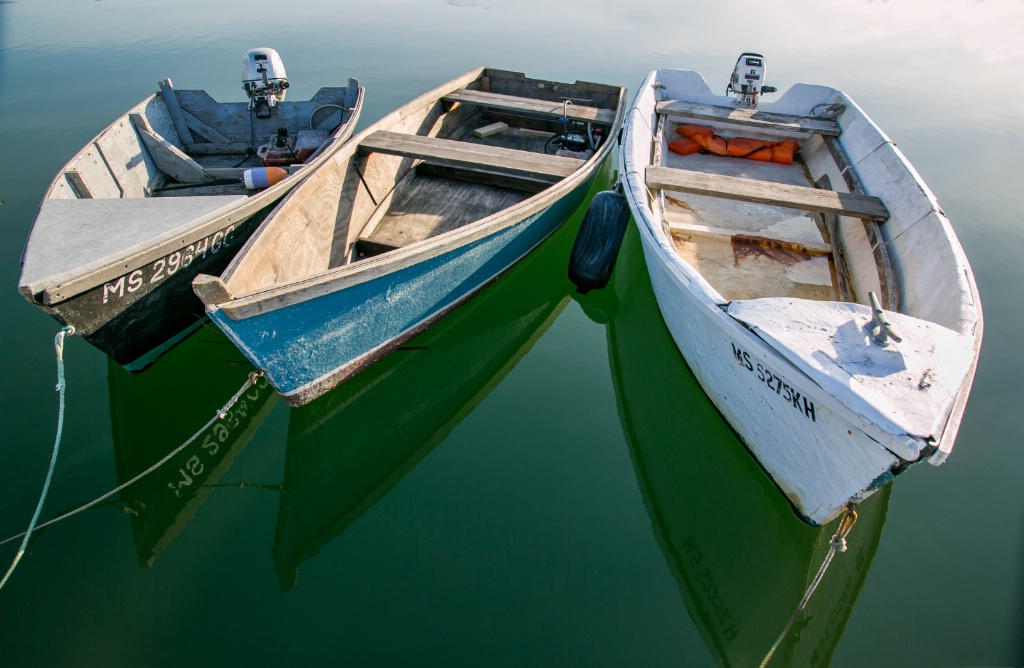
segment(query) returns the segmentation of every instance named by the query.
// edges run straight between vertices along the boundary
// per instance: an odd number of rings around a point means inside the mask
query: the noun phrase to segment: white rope
[[[23,534],[24,538],[12,563],[0,583],[0,590],[5,585],[17,566],[25,552],[28,543],[42,510],[54,472],[59,450],[62,434],[65,405],[65,382],[63,360],[63,347],[65,337],[74,335],[75,331],[74,326],[66,326],[56,335],[54,343],[56,351],[58,378],[56,389],[59,394],[59,410],[56,437],[48,472],[45,479],[41,495],[28,528]]]
[[[837,551],[842,552],[847,551],[846,538],[857,518],[857,514],[851,504],[841,521],[835,535],[831,538],[831,547],[819,570],[794,613],[760,665],[760,668],[766,668],[772,657],[803,610],[822,579]]]
[[[215,423],[218,419],[222,419],[230,408],[256,381],[264,373],[261,371],[253,371],[244,384],[212,418],[187,440],[150,467],[126,482],[103,495],[84,505],[39,525],[37,529],[41,529],[51,525],[94,507],[105,500],[128,487],[152,472],[171,459],[189,445],[201,434]],[[29,531],[0,541],[0,546],[23,536],[27,538]]]

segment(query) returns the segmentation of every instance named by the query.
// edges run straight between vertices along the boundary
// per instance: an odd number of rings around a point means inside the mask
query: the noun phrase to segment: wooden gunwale
[[[297,185],[347,141],[358,120],[365,90],[359,85],[353,111],[348,120],[336,130],[321,152],[308,163],[276,184],[250,197],[238,207],[219,215],[184,233],[171,232],[140,244],[119,259],[71,276],[57,274],[48,285],[35,284],[21,287],[22,294],[31,301],[36,302],[35,295],[44,293],[44,303],[55,304],[71,298],[105,282],[118,277],[136,267],[143,266],[182,247],[200,240],[231,224],[253,215]],[[92,139],[65,164],[52,181],[42,201],[50,199],[51,194],[65,174],[87,149],[119,123],[130,123],[130,114],[141,114],[150,102],[158,98],[164,104],[160,92],[149,96],[113,121]]]
[[[871,245],[882,291],[882,305],[885,309],[899,312],[899,293],[890,257],[880,228],[879,221],[862,219],[864,230]],[[841,140],[834,137],[823,137],[826,148],[836,164],[850,192],[863,195],[865,191],[855,170],[842,146]]]
[[[513,226],[529,216],[540,213],[589,177],[611,151],[614,142],[609,138],[590,159],[561,181],[509,208],[464,226],[409,245],[395,251],[349,264],[311,276],[232,297],[230,301],[207,303],[208,306],[219,308],[232,320],[241,320],[329,294],[423,262]],[[335,160],[348,159],[368,137],[381,128],[389,127],[398,119],[416,109],[433,104],[454,90],[458,90],[479,79],[486,69],[481,67],[410,102],[358,134],[343,152],[335,155]],[[303,196],[300,188],[288,194],[250,238],[222,275],[223,284],[228,284],[231,277],[241,264],[247,251],[256,241],[265,227],[272,224],[276,213],[290,198]],[[612,127],[618,127],[622,122],[627,104],[625,88],[621,87]]]

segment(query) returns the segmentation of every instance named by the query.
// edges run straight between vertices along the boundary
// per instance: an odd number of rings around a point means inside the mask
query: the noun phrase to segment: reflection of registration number
[[[257,409],[257,401],[268,386],[266,379],[261,377],[253,382],[251,389],[229,409],[224,412],[205,435],[198,453],[189,457],[182,467],[177,470],[178,476],[176,480],[167,483],[167,487],[173,492],[176,497],[181,497],[181,488],[190,486],[206,471],[206,467],[214,462],[211,458],[217,455],[223,445],[229,448],[238,437],[238,430],[245,427],[253,417],[249,412]]]
[[[181,250],[177,251],[157,260],[147,267],[138,269],[103,286],[102,303],[107,303],[110,297],[123,297],[126,293],[132,293],[140,289],[143,285],[156,283],[189,266],[196,258],[205,256],[207,252],[216,253],[231,241],[230,236],[236,226],[232,225]]]
[[[751,372],[756,372],[758,379],[771,391],[783,399],[787,403],[813,421],[816,421],[814,403],[786,382],[778,375],[759,362],[752,361],[749,353],[739,348],[733,342],[732,347],[733,354],[740,366]]]

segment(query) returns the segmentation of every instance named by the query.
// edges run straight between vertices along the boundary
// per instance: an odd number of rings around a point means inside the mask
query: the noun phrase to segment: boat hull
[[[205,315],[204,307],[191,290],[191,282],[198,274],[222,271],[271,209],[272,203],[261,211],[240,222],[226,222],[223,227],[197,241],[185,244],[161,257],[60,303],[39,306],[64,325],[74,325],[76,333],[127,370],[142,371],[168,349],[201,325]]]
[[[153,196],[168,177],[155,165],[152,150],[137,133],[152,130],[172,139],[170,151],[180,145],[194,151],[199,159],[225,157],[203,147],[223,146],[213,142],[194,144],[192,134],[183,140],[172,126],[165,97],[158,93],[140,102],[96,136],[66,164],[52,181],[33,224],[23,255],[19,290],[23,296],[131,372],[143,370],[198,327],[206,315],[204,307],[191,290],[191,281],[200,273],[221,273],[277,203],[351,138],[361,110],[364,89],[352,78],[346,88],[322,88],[311,100],[292,103],[273,120],[294,126],[304,111],[324,102],[344,102],[348,107],[340,123],[304,165],[292,167],[283,179],[261,190],[217,196]],[[184,111],[225,131],[237,125],[252,133],[245,103],[217,103],[203,91],[170,92]],[[213,186],[239,190],[242,167],[219,168],[213,163],[207,176],[239,177],[239,185]],[[238,146],[227,141],[224,149],[235,162]],[[217,130],[204,125],[204,132],[216,134]]]
[[[571,190],[544,209],[470,243],[452,248],[434,257],[303,302],[234,321],[218,307],[207,308],[211,319],[227,334],[293,407],[306,404],[393,350],[478,293],[552,234],[582,202],[598,173],[595,169]]]
[[[867,192],[880,192],[891,214],[881,234],[897,272],[904,322],[947,332],[958,361],[974,359],[970,366],[950,373],[950,403],[939,406],[928,420],[913,424],[891,407],[896,399],[912,407],[925,400],[914,393],[927,391],[930,368],[912,388],[897,385],[898,370],[877,368],[874,375],[855,369],[848,351],[834,346],[825,326],[810,327],[808,313],[832,302],[790,299],[725,298],[709,281],[717,280],[723,292],[731,287],[687,262],[675,245],[659,201],[651,199],[646,170],[661,143],[658,104],[663,100],[683,100],[688,104],[726,105],[708,89],[700,74],[679,70],[660,70],[649,74],[627,115],[620,165],[624,190],[638,229],[657,304],[674,342],[708,397],[804,520],[818,526],[838,517],[850,503],[860,502],[918,461],[940,464],[951,449],[970,387],[980,346],[982,328],[980,302],[965,256],[934,198],[906,160],[849,98],[834,89],[799,84],[778,102],[782,114],[805,114],[818,103],[843,100],[841,149],[849,153]],[[778,318],[795,334],[785,341],[802,343],[799,350],[731,314],[758,300],[789,310]],[[837,169],[819,142],[805,142],[803,154],[809,174],[832,173]],[[892,390],[887,396],[861,389],[876,378],[885,378]],[[821,373],[799,355],[834,364]],[[856,250],[873,268],[872,249],[862,243]],[[910,342],[896,356],[913,361]],[[850,174],[833,173],[832,184],[842,184]],[[936,363],[946,364],[950,358],[935,356]]]
[[[592,293],[612,316],[606,324],[611,378],[629,452],[652,529],[692,619],[718,666],[757,666],[790,617],[829,549],[830,528],[809,526],[795,518],[790,507],[718,414],[675,350],[676,344],[664,327],[647,275],[638,234],[630,230],[618,258],[612,285]],[[841,639],[879,545],[891,490],[888,486],[858,508],[858,521],[847,553],[837,555],[804,612],[801,633],[788,635],[776,653],[793,666],[828,665]]]
[[[861,421],[855,421],[836,401],[779,358],[717,307],[697,297],[682,277],[672,271],[671,260],[643,224],[640,229],[645,258],[659,308],[672,338],[706,394],[801,516],[812,525],[823,525],[841,514],[849,502],[859,502],[892,480],[900,461],[873,438]]]

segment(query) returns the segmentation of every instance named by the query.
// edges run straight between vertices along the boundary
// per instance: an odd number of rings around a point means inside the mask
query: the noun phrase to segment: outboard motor
[[[764,86],[766,68],[764,58],[761,54],[745,52],[738,59],[726,90],[727,95],[731,93],[735,95],[735,105],[752,108],[756,107],[758,95],[776,92],[776,87]]]
[[[246,52],[243,58],[242,75],[243,87],[249,98],[249,109],[255,112],[256,117],[263,119],[270,118],[278,103],[283,100],[289,84],[283,63],[278,53],[273,48],[255,48]]]

